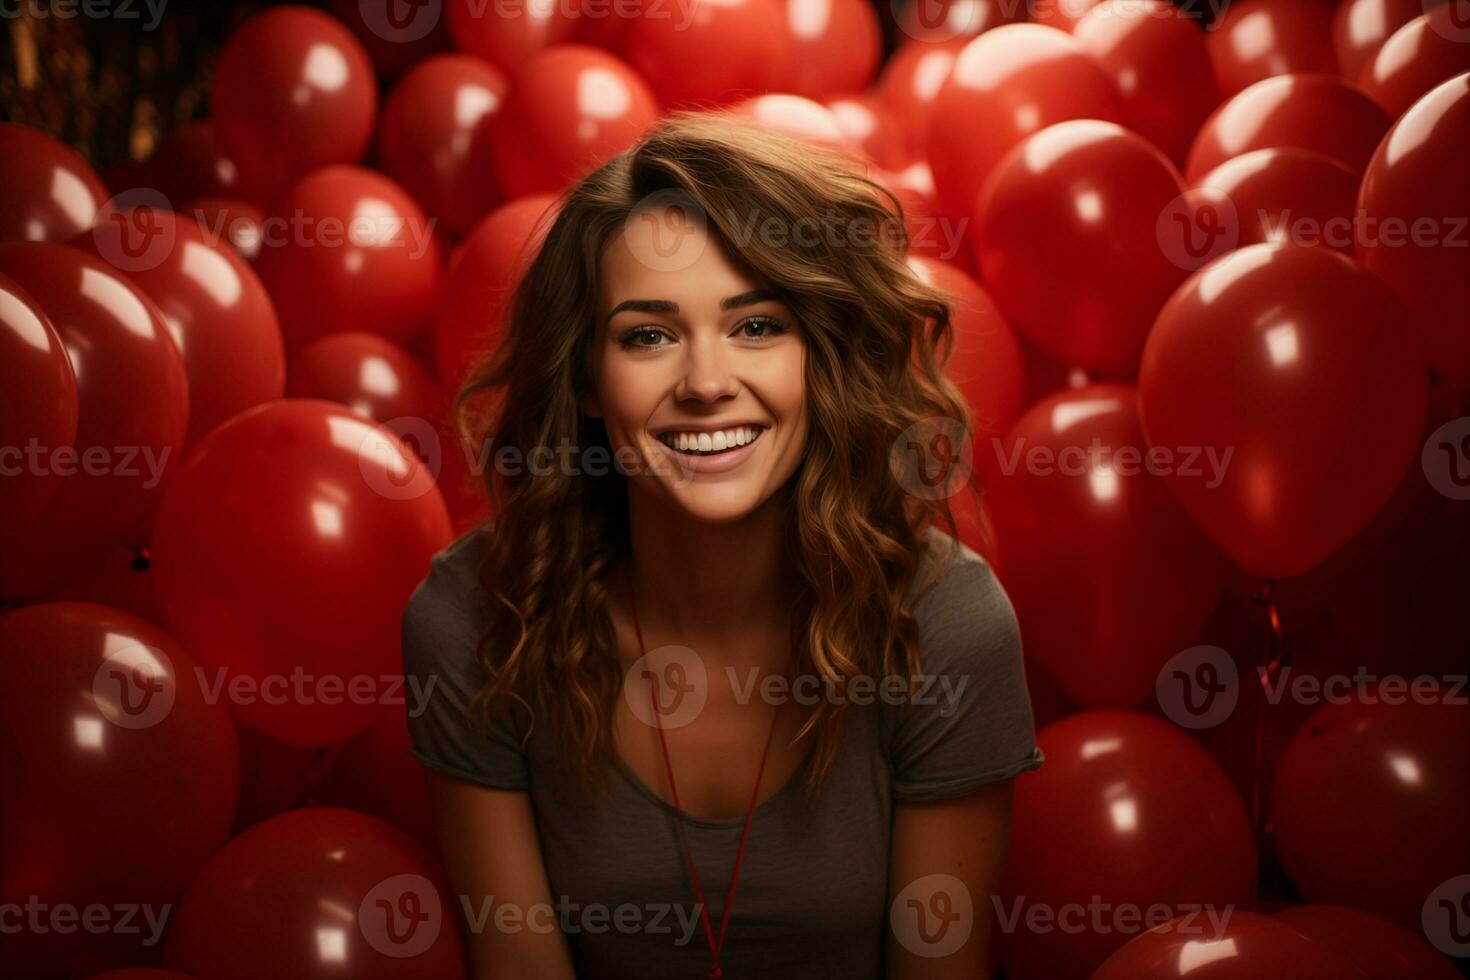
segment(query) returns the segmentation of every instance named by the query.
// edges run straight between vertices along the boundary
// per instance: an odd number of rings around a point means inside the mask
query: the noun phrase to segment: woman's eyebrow
[[[679,305],[669,300],[631,299],[622,302],[615,306],[608,315],[607,320],[625,310],[644,313],[658,314],[679,313]],[[723,299],[719,305],[722,311],[750,305],[769,300],[781,300],[781,295],[777,290],[765,288],[752,290]]]

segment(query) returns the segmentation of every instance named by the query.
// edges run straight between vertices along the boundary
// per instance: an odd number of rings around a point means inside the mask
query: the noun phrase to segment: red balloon
[[[1379,47],[1398,29],[1444,0],[1344,0],[1335,8],[1332,28],[1334,47],[1342,77],[1350,81],[1357,79],[1365,65],[1371,62]]]
[[[263,977],[288,977],[304,980],[342,976],[347,963],[353,977],[392,977],[455,980],[466,975],[454,904],[442,871],[424,849],[381,819],[340,807],[309,807],[280,814],[235,836],[205,867],[176,910],[165,945],[164,966],[217,980],[256,980]]]
[[[1151,445],[1199,447],[1232,457],[1219,484],[1175,472],[1165,476],[1177,497],[1199,526],[1244,570],[1272,579],[1304,573],[1347,542],[1390,497],[1410,462],[1417,458],[1427,401],[1427,374],[1423,357],[1402,329],[1408,313],[1380,279],[1338,252],[1285,245],[1255,245],[1233,252],[1204,267],[1180,288],[1161,312],[1145,347],[1139,381],[1144,428]]]
[[[880,167],[901,170],[918,160],[920,153],[908,140],[906,132],[899,122],[896,114],[875,96],[866,94],[849,96],[830,100],[824,105],[835,117],[845,142],[857,147],[860,152]]]
[[[1177,165],[1182,166],[1197,131],[1221,101],[1205,45],[1205,35],[1193,18],[1182,15],[1174,5],[1163,0],[1112,0],[1094,7],[1071,28],[1078,43],[1103,68],[1118,92],[1125,124],[1164,152]]]
[[[942,210],[954,219],[971,216],[982,185],[1007,151],[1031,134],[1056,123],[1074,119],[1121,120],[1122,111],[1112,83],[1074,39],[1057,29],[1028,24],[1008,24],[987,32],[966,44],[935,100],[928,149]]]
[[[226,43],[215,68],[211,106],[220,148],[237,163],[246,183],[259,189],[261,204],[269,202],[307,172],[325,165],[357,162],[366,150],[375,125],[378,95],[374,69],[363,46],[341,21],[317,9],[290,4],[270,8],[250,18]]]
[[[386,699],[404,693],[388,680],[400,670],[400,614],[409,594],[427,572],[429,559],[451,539],[448,514],[431,475],[395,434],[327,401],[287,399],[255,407],[217,428],[196,447],[169,487],[157,515],[152,550],[156,590],[166,623],[214,677],[231,685],[227,690],[236,718],[294,746],[324,746],[339,743],[384,715]]]
[[[711,107],[779,89],[789,70],[792,57],[790,34],[783,27],[786,5],[778,0],[730,0],[712,5],[696,0],[674,0],[663,9],[662,16],[641,16],[632,20],[627,30],[628,60],[646,80],[665,108]]]
[[[1371,980],[1457,980],[1461,976],[1443,955],[1427,942],[1422,933],[1410,930],[1383,917],[1363,910],[1339,905],[1300,905],[1276,913],[1273,917],[1321,945],[1342,955]]]
[[[1021,410],[1023,365],[1020,349],[1013,332],[985,290],[969,276],[951,264],[919,256],[909,256],[908,266],[919,279],[946,292],[951,296],[951,322],[955,338],[955,346],[946,373],[959,387],[973,413],[971,437],[976,441],[977,447],[988,451],[991,438],[1005,434]]]
[[[360,733],[337,750],[319,788],[314,792],[315,802],[360,810],[388,821],[410,836],[436,857],[439,853],[424,767],[409,751],[412,745],[405,712],[397,711]]]
[[[1104,0],[1032,0],[1034,10],[1032,20],[1036,23],[1073,33],[1077,25],[1089,12],[1100,4]]]
[[[1213,545],[1192,525],[1147,457],[1134,388],[1115,384],[1096,384],[1055,393],[1028,409],[1006,436],[984,450],[989,501],[1006,563],[1005,586],[1015,603],[1028,654],[1041,663],[1073,702],[1086,707],[1133,707],[1151,696],[1164,663],[1191,641],[1209,615],[1226,584],[1230,567]]]
[[[130,279],[96,258],[68,245],[35,242],[0,245],[0,273],[12,277],[46,313],[65,347],[76,379],[78,421],[74,441],[42,447],[25,465],[60,475],[55,492],[31,522],[0,540],[0,597],[19,600],[39,598],[121,545],[136,543],[137,529],[148,520],[181,451],[189,419],[188,380],[181,355],[157,307]]]
[[[1204,123],[1191,149],[1185,173],[1191,182],[1230,158],[1258,149],[1287,146],[1323,153],[1361,174],[1390,125],[1388,116],[1362,92],[1332,77],[1295,75],[1269,79],[1255,85],[1226,102]]]
[[[1320,73],[1337,75],[1338,67],[1332,43],[1333,6],[1330,0],[1233,0],[1212,26],[1208,40],[1209,53],[1222,94],[1229,97],[1266,78],[1295,73]]]
[[[77,152],[46,133],[24,125],[0,123],[0,242],[65,240],[91,226],[98,211],[109,198],[107,190],[94,170]]]
[[[96,227],[72,241],[74,245],[106,261],[145,291],[158,307],[182,355],[188,377],[190,414],[185,450],[222,422],[249,407],[283,396],[285,382],[285,357],[280,325],[269,296],[256,273],[237,252],[209,234],[191,216],[144,208],[119,211],[106,206]]]
[[[1367,167],[1358,202],[1357,254],[1365,265],[1392,285],[1417,315],[1414,326],[1432,365],[1461,386],[1470,386],[1470,252],[1470,231],[1464,223],[1470,212],[1470,184],[1461,178],[1465,147],[1470,144],[1470,73],[1439,85],[1396,122]]]
[[[1258,863],[1244,807],[1221,770],[1194,740],[1160,718],[1132,711],[1087,709],[1049,725],[1036,735],[1047,764],[1017,780],[1009,858],[998,896],[1002,944],[1009,946],[1008,975],[1016,980],[1084,980],[1136,930],[1146,927],[1142,913],[1161,903],[1177,914],[1204,905],[1195,922],[1207,924],[1209,911],[1221,916],[1249,903]],[[1027,913],[1037,909],[1048,914],[1051,929],[1028,928]],[[1103,906],[1101,927],[1087,928],[1097,902]],[[1124,907],[1137,909],[1130,921],[1121,917]],[[1006,918],[1020,914],[1013,927],[1006,929]]]
[[[70,976],[135,962],[155,948],[167,914],[212,853],[227,839],[239,786],[239,752],[228,715],[196,681],[194,661],[174,639],[151,624],[121,611],[90,603],[45,603],[0,615],[0,658],[6,681],[0,688],[0,744],[6,745],[5,779],[0,781],[0,905],[25,907],[38,898],[42,916],[70,905],[78,913],[92,905],[138,904],[135,931],[83,929],[7,929],[5,966],[26,975],[59,970]]]
[[[359,332],[343,332],[322,337],[300,350],[292,360],[288,395],[293,398],[315,398],[341,403],[366,419],[385,424],[408,442],[429,436],[432,420],[442,413],[442,397],[438,384],[429,371],[402,348],[376,335]]]
[[[1271,241],[1312,247],[1320,245],[1351,254],[1355,237],[1354,224],[1359,178],[1343,164],[1322,154],[1290,147],[1280,147],[1253,151],[1227,160],[1192,183],[1192,188],[1202,193],[1202,203],[1215,208],[1217,217],[1209,226],[1221,228],[1223,250]]]
[[[1107,959],[1090,980],[1301,980],[1365,980],[1366,975],[1340,954],[1317,943],[1270,916],[1244,910],[1231,910],[1228,921],[1216,924],[1188,914],[1139,935]]]
[[[800,96],[781,93],[775,93],[749,98],[729,107],[730,114],[740,119],[753,122],[765,129],[786,134],[816,145],[844,153],[856,160],[866,163],[860,148],[848,135],[835,112],[819,103]]]
[[[609,53],[589,46],[568,44],[556,46],[530,59],[517,76],[504,107],[490,117],[485,134],[501,192],[507,199],[533,193],[558,192],[632,145],[659,116],[659,107],[647,84],[624,63]]]
[[[395,0],[332,0],[330,7],[333,14],[347,25],[364,47],[377,71],[387,77],[397,76],[421,61],[447,49],[449,38],[439,2],[399,6]]]
[[[1165,236],[1178,233],[1172,226],[1161,225],[1161,216],[1184,191],[1178,172],[1162,153],[1137,135],[1111,122],[1077,120],[1052,126],[1018,144],[994,169],[975,207],[974,237],[984,281],[1012,325],[1054,356],[1070,363],[1107,371],[1127,370],[1136,362],[1155,315],[1188,271]]]
[[[162,194],[173,208],[183,201],[201,197],[233,197],[259,202],[271,189],[250,184],[237,164],[221,147],[217,126],[213,120],[203,120],[181,126],[168,132],[151,157],[140,165],[134,180],[130,181],[127,189],[153,190]],[[121,203],[141,203],[124,197]]]
[[[47,602],[64,601],[98,603],[126,612],[162,627],[163,621],[154,590],[151,564],[146,547],[118,547],[45,598]]]
[[[902,205],[904,222],[908,237],[908,255],[925,256],[973,273],[975,267],[972,248],[964,232],[968,225],[952,221],[940,215],[931,169],[926,161],[919,160],[896,173],[876,166],[869,168],[868,176],[892,192]],[[893,209],[885,199],[885,206],[894,214]]]
[[[354,165],[322,168],[298,182],[274,209],[256,265],[279,314],[288,354],[322,335],[349,330],[372,332],[403,343],[423,328],[432,311],[439,283],[441,248],[427,214],[400,185],[377,173]]]
[[[440,379],[451,389],[457,389],[474,361],[498,343],[505,325],[502,321],[512,294],[523,273],[539,249],[559,207],[552,195],[532,195],[517,199],[495,210],[465,239],[452,260],[435,322],[435,360]]]
[[[259,254],[267,218],[266,211],[249,202],[238,198],[207,197],[190,200],[180,209],[180,213],[192,216],[204,231],[211,242],[227,244],[248,261],[254,262]]]
[[[393,89],[385,105],[377,140],[378,154],[385,170],[450,230],[459,234],[469,229],[502,200],[496,182],[486,179],[489,149],[487,141],[489,120],[503,108],[510,82],[500,70],[478,58],[453,53],[432,57],[411,69]]]
[[[6,393],[6,408],[0,422],[0,464],[0,535],[12,534],[27,526],[56,491],[60,475],[51,469],[38,470],[25,467],[23,454],[30,439],[45,447],[73,446],[78,428],[78,398],[76,380],[65,347],[42,308],[10,278],[0,274],[0,386]]]
[[[789,0],[785,5],[784,29],[788,35],[789,62],[780,86],[782,90],[817,100],[865,91],[871,84],[882,56],[882,34],[875,6],[868,0]]]
[[[1465,18],[1453,3],[1437,8],[1405,24],[1382,45],[1357,79],[1358,87],[1370,97],[1393,119],[1398,119],[1423,96],[1442,83],[1470,69],[1470,19]]]
[[[980,34],[1006,23],[1015,23],[1027,20],[1027,5],[1006,0],[936,0],[931,3],[904,4],[894,8],[895,21],[903,48],[910,47],[909,41],[925,44],[942,44],[952,41],[963,43]]]
[[[958,37],[947,41],[933,42],[915,40],[904,43],[886,60],[874,90],[876,96],[891,112],[898,131],[894,139],[909,149],[913,156],[926,162],[934,103],[960,52],[968,42],[969,37]]]
[[[484,59],[512,77],[517,76],[530,60],[547,47],[571,41],[580,27],[579,9],[573,4],[543,0],[529,0],[512,8],[498,7],[485,0],[444,0],[444,9],[451,38],[457,49]]]
[[[1295,736],[1276,772],[1271,813],[1281,862],[1300,893],[1310,901],[1348,905],[1377,913],[1418,930],[1427,900],[1438,885],[1470,866],[1470,771],[1463,754],[1470,741],[1470,707],[1455,701],[1455,685],[1422,686],[1422,679],[1399,678],[1397,688],[1381,681],[1344,694],[1324,688],[1323,695],[1335,698],[1317,711]]]

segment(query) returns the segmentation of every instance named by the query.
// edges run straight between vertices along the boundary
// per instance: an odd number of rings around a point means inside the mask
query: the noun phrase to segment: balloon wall
[[[1451,0],[682,0],[656,18],[641,5],[565,0],[525,17],[473,0],[238,2],[174,11],[139,4],[17,5],[0,84],[0,828],[0,976],[55,978],[467,977],[466,939],[435,839],[424,772],[409,752],[399,620],[434,555],[489,517],[480,454],[454,434],[446,412],[459,384],[502,338],[508,299],[570,187],[676,108],[717,108],[851,156],[901,207],[911,271],[950,295],[955,347],[946,369],[969,405],[973,499],[955,496],[956,534],[993,564],[1017,612],[1044,766],[1017,778],[1010,854],[998,892],[969,903],[989,924],[995,975],[1018,979],[1450,978],[1470,968],[1470,2]]]

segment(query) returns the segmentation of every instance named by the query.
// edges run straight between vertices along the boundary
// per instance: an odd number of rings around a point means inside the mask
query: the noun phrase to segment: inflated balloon
[[[137,543],[137,531],[152,514],[163,485],[178,462],[189,420],[188,381],[184,362],[158,308],[130,279],[94,256],[67,245],[35,242],[0,245],[0,273],[9,276],[44,310],[66,349],[76,382],[78,418],[74,441],[27,450],[27,472],[59,475],[54,492],[31,522],[0,539],[0,599],[34,599],[44,595],[118,546]]]
[[[780,83],[781,90],[818,100],[865,91],[873,81],[882,53],[882,34],[875,6],[868,0],[789,0],[785,5],[785,29],[789,36],[789,62]]]
[[[250,407],[283,396],[286,372],[281,328],[273,304],[256,272],[233,248],[216,239],[189,215],[150,209],[113,210],[109,204],[95,228],[73,240],[73,244],[101,258],[142,288],[158,307],[182,355],[188,377],[190,414],[186,450],[221,422]]]
[[[585,45],[558,45],[531,58],[516,77],[503,108],[490,116],[484,135],[502,196],[508,199],[534,193],[557,193],[630,146],[659,117],[659,107],[647,84],[626,64],[605,51]]]
[[[878,98],[893,112],[896,125],[902,128],[902,142],[919,158],[926,157],[934,103],[960,52],[970,39],[966,35],[941,42],[909,41],[898,48],[885,62],[874,90]]]
[[[263,209],[243,199],[220,197],[204,197],[188,201],[179,209],[181,213],[193,217],[204,231],[210,242],[228,244],[246,260],[252,262],[258,257],[265,230],[267,215]]]
[[[926,161],[920,160],[895,173],[876,166],[869,168],[868,176],[894,194],[901,205],[908,238],[908,254],[932,258],[968,271],[975,269],[972,249],[965,232],[969,226],[940,216],[931,169]],[[891,213],[896,213],[891,203],[885,199],[884,203]]]
[[[447,49],[450,42],[440,2],[422,3],[401,7],[393,0],[331,0],[330,8],[333,14],[345,23],[363,45],[377,71],[384,76],[392,78],[399,75],[421,61]]]
[[[976,204],[973,236],[983,280],[1010,324],[1061,361],[1106,371],[1123,371],[1134,365],[1159,308],[1189,272],[1166,237],[1183,234],[1179,228],[1161,222],[1161,217],[1184,191],[1178,171],[1158,149],[1116,124],[1094,120],[1077,120],[1049,127],[1020,143],[996,165]]]
[[[249,19],[226,43],[215,67],[211,106],[220,149],[237,163],[244,183],[258,189],[259,203],[268,203],[308,171],[325,165],[357,162],[368,146],[377,117],[377,83],[372,64],[360,42],[342,22],[318,9],[291,4],[269,8]]]
[[[62,241],[90,227],[109,194],[101,179],[92,168],[75,150],[40,130],[19,124],[0,123],[0,242]]]
[[[955,219],[971,216],[983,182],[1007,151],[1026,137],[1053,124],[1072,119],[1122,120],[1122,112],[1113,85],[1073,38],[1056,29],[1030,24],[1007,24],[976,37],[963,48],[935,100],[927,149],[943,213]]]
[[[24,975],[88,972],[137,961],[155,948],[167,914],[212,853],[227,839],[239,789],[238,748],[227,710],[210,696],[196,673],[196,661],[168,634],[141,619],[102,605],[63,602],[34,605],[0,616],[0,660],[7,680],[0,687],[0,744],[6,745],[5,779],[0,781],[0,904],[13,908],[37,900],[47,907],[137,904],[135,930],[7,930],[5,967]]]
[[[1009,975],[1017,980],[1083,980],[1139,928],[1143,911],[1161,905],[1178,912],[1203,906],[1194,920],[1204,924],[1249,902],[1258,864],[1244,808],[1221,770],[1192,738],[1161,718],[1132,711],[1088,710],[1061,719],[1036,734],[1047,764],[1017,781],[1009,859],[997,898],[1000,942],[1009,948]],[[1038,911],[1047,916],[1051,929],[1029,929],[1027,916]],[[1102,923],[1095,927],[1091,908],[1102,902]],[[1128,907],[1140,912],[1126,920]]]
[[[1369,63],[1381,45],[1399,28],[1445,0],[1342,0],[1335,9],[1332,29],[1334,47],[1342,77],[1350,81],[1356,80],[1365,65]]]
[[[1297,732],[1275,775],[1272,811],[1279,857],[1297,890],[1309,901],[1353,906],[1386,916],[1410,928],[1419,929],[1424,905],[1437,886],[1470,864],[1470,769],[1464,765],[1464,747],[1470,744],[1470,706],[1455,702],[1457,685],[1401,676],[1344,690],[1322,689],[1333,697]]]
[[[377,140],[378,154],[384,169],[449,230],[459,234],[470,228],[502,200],[499,187],[486,177],[489,164],[487,121],[503,107],[510,81],[499,69],[474,56],[444,53],[414,66],[394,87],[385,104]]]
[[[215,122],[210,119],[184,124],[168,132],[153,155],[141,164],[128,189],[147,189],[161,193],[175,208],[182,202],[201,197],[234,197],[259,203],[271,189],[250,184],[236,163],[221,147]]]
[[[400,710],[373,725],[340,747],[333,755],[330,766],[312,796],[315,803],[348,807],[378,816],[396,826],[437,856],[439,851],[432,815],[424,766],[409,751],[412,745],[405,712]]]
[[[1446,957],[1432,946],[1420,931],[1412,931],[1379,915],[1355,908],[1339,905],[1300,905],[1275,913],[1274,917],[1321,945],[1342,955],[1371,980],[1457,980],[1461,975],[1450,964]]]
[[[1011,329],[985,290],[968,275],[951,264],[919,256],[909,256],[908,266],[919,279],[948,293],[951,298],[951,323],[956,343],[945,372],[963,393],[973,414],[971,435],[980,449],[988,449],[991,438],[1003,435],[1015,420],[1021,409],[1023,370],[1020,348]]]
[[[1150,141],[1177,165],[1182,166],[1197,131],[1221,101],[1205,46],[1205,35],[1192,17],[1181,16],[1179,10],[1165,0],[1108,0],[1079,19],[1071,31],[1079,44],[1104,70],[1117,90],[1125,125]]]
[[[751,121],[766,129],[786,134],[819,146],[845,153],[857,160],[862,160],[862,152],[856,142],[850,138],[835,113],[822,104],[800,96],[781,93],[774,93],[743,100],[729,107],[729,113],[738,118]]]
[[[1033,0],[1034,12],[1032,20],[1036,23],[1070,32],[1074,31],[1077,24],[1094,8],[1100,4],[1103,0]]]
[[[1096,384],[1055,393],[1029,408],[1003,439],[985,441],[986,482],[991,512],[1006,561],[1005,587],[1015,603],[1028,654],[1042,664],[1075,704],[1093,707],[1133,707],[1150,697],[1164,663],[1187,646],[1208,617],[1226,583],[1231,568],[1216,548],[1195,528],[1171,496],[1159,473],[1163,467],[1181,467],[1182,448],[1149,460],[1138,418],[1136,391],[1118,384]]]
[[[288,395],[293,398],[313,398],[337,402],[370,420],[386,424],[410,443],[426,434],[419,430],[442,412],[443,398],[437,382],[429,372],[404,349],[374,334],[352,331],[324,336],[301,349],[291,361]]]
[[[442,871],[423,848],[383,820],[345,808],[320,806],[289,811],[256,825],[231,840],[204,868],[176,910],[165,943],[164,966],[214,980],[256,980],[265,976],[312,980],[342,976],[347,963],[352,976],[408,978],[412,980],[458,980],[466,975],[455,905]]]
[[[895,9],[895,20],[904,48],[913,40],[925,44],[941,44],[952,41],[963,43],[984,32],[1006,23],[1015,23],[1027,20],[1027,5],[1001,0],[937,0],[924,4],[903,4]]]
[[[1360,175],[1392,122],[1385,113],[1363,93],[1343,82],[1325,76],[1293,75],[1269,79],[1252,86],[1225,103],[1204,123],[1191,148],[1185,172],[1191,182],[1230,158],[1258,149],[1287,146],[1319,152],[1342,163]]]
[[[1470,145],[1470,73],[1443,83],[1413,106],[1394,126],[1367,168],[1358,203],[1357,253],[1365,265],[1391,284],[1418,315],[1414,326],[1434,368],[1464,387],[1470,385],[1470,266],[1470,235],[1465,216],[1470,216],[1470,184],[1460,178],[1465,146]]]
[[[1331,248],[1351,254],[1355,237],[1354,219],[1359,185],[1358,175],[1339,162],[1321,154],[1289,146],[1254,151],[1233,157],[1195,180],[1190,187],[1204,191],[1203,203],[1217,208],[1214,222],[1199,221],[1199,228],[1219,228],[1230,248],[1272,242]]]
[[[1392,119],[1397,119],[1422,97],[1443,82],[1470,70],[1470,20],[1452,3],[1437,8],[1405,24],[1380,47],[1375,56],[1363,69],[1357,81],[1358,87],[1376,102]]]
[[[78,426],[78,398],[76,381],[66,349],[42,308],[11,278],[0,274],[0,388],[6,392],[6,409],[0,420],[0,505],[0,535],[14,533],[27,525],[56,491],[61,476],[52,468],[27,467],[23,458],[30,441],[41,447],[73,446]]]
[[[1337,74],[1338,67],[1332,41],[1333,6],[1330,0],[1232,0],[1212,26],[1208,39],[1209,53],[1222,94],[1229,97],[1266,78],[1295,73]]]
[[[443,0],[448,29],[454,46],[461,51],[482,58],[512,77],[516,76],[533,57],[549,46],[569,42],[578,31],[582,19],[578,5],[550,0],[529,0],[512,8],[497,7],[482,0]]]
[[[319,169],[297,183],[273,209],[256,267],[277,309],[289,354],[317,337],[346,330],[370,331],[401,343],[413,337],[430,318],[440,278],[441,247],[428,215],[402,187],[381,174],[356,166],[336,166]]]
[[[857,146],[862,153],[880,167],[901,170],[917,161],[920,152],[908,141],[906,132],[894,112],[874,95],[855,95],[829,100],[824,106],[833,113],[847,141]]]
[[[1189,912],[1138,935],[1106,960],[1090,980],[1258,980],[1269,977],[1296,980],[1369,980],[1368,976],[1341,954],[1310,939],[1272,917],[1240,908],[1215,920]]]
[[[671,0],[661,16],[643,16],[633,19],[627,30],[628,59],[646,80],[665,108],[691,108],[717,106],[779,89],[787,74],[791,57],[789,33],[781,28],[786,6],[777,0],[732,0],[713,4],[696,0]]]
[[[404,696],[393,679],[401,666],[400,617],[408,596],[427,572],[430,557],[450,541],[449,519],[432,477],[412,451],[392,433],[331,402],[290,398],[249,409],[217,428],[194,449],[171,483],[157,514],[152,550],[156,590],[167,625],[207,669],[222,673],[246,695],[231,703],[236,718],[294,746],[328,746],[342,741],[384,715],[387,698]]]
[[[1151,445],[1200,447],[1232,458],[1218,484],[1171,472],[1165,479],[1196,523],[1244,570],[1269,578],[1302,574],[1347,542],[1391,496],[1408,465],[1418,458],[1428,379],[1424,358],[1404,330],[1408,311],[1380,279],[1347,257],[1328,249],[1256,244],[1217,259],[1191,277],[1162,310],[1144,349],[1139,382],[1143,425]]]
[[[511,294],[537,251],[555,217],[556,201],[552,195],[530,195],[497,208],[464,240],[452,259],[434,326],[435,360],[440,380],[451,389],[456,389],[474,361],[498,343]]]

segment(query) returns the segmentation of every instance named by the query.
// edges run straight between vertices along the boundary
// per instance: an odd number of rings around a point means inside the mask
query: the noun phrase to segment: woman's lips
[[[760,444],[767,429],[761,428],[754,439],[742,446],[716,453],[696,455],[675,450],[661,440],[657,440],[659,444],[676,462],[679,466],[687,470],[700,473],[718,473],[730,470],[740,465],[753,454],[755,447]]]

